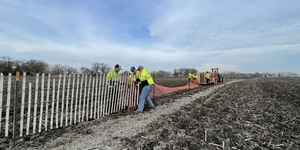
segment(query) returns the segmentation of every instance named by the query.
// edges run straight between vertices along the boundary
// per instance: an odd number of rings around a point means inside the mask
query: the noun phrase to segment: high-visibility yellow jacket
[[[131,72],[129,76],[129,83],[133,83],[136,82],[137,77],[138,78],[140,78],[140,72],[138,70],[135,72]]]
[[[196,73],[194,74],[193,75],[194,79],[197,79],[198,77]]]
[[[210,73],[206,73],[205,77],[206,75],[206,79],[210,79]]]
[[[114,86],[115,82],[122,80],[121,79],[121,77],[119,73],[114,70],[110,70],[107,74],[106,77],[108,86],[109,85],[110,86]]]
[[[151,74],[148,69],[143,68],[141,72],[140,73],[140,79],[142,86],[143,87],[147,85],[153,85],[155,84]]]
[[[190,73],[188,75],[189,79],[192,79],[193,75],[194,74]]]
[[[189,73],[188,76],[189,74],[189,79],[197,79],[197,75],[193,73]]]

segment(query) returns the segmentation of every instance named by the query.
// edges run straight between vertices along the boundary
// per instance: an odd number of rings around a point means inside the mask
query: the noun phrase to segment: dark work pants
[[[210,81],[208,80],[211,80],[206,78],[206,82],[208,86],[209,84]]]

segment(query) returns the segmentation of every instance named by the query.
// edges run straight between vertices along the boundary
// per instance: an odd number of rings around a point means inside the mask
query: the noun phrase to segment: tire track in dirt
[[[47,142],[44,146],[32,148],[33,149],[41,149],[45,148],[58,149],[105,149],[110,150],[119,149],[122,143],[119,139],[125,138],[129,138],[135,136],[139,133],[144,131],[145,127],[151,123],[155,122],[161,117],[175,112],[181,109],[181,107],[190,104],[197,99],[202,98],[204,99],[204,102],[210,101],[214,97],[227,88],[232,83],[241,81],[243,80],[235,80],[220,85],[216,85],[209,88],[204,91],[200,91],[200,92],[184,98],[177,99],[172,103],[168,103],[157,107],[153,110],[144,113],[139,115],[128,115],[115,119],[111,119],[99,124],[95,125],[92,124],[88,127],[90,132],[93,134],[80,135],[73,133],[65,133],[60,137],[54,140]]]

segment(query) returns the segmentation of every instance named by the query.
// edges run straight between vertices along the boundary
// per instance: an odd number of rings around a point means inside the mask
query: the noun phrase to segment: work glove
[[[137,77],[136,82],[140,82],[140,79],[138,78]]]

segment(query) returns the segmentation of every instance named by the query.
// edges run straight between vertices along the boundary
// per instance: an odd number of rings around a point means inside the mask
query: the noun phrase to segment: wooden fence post
[[[20,73],[18,70],[16,73],[15,89],[15,93],[14,108],[14,113],[13,128],[13,147],[15,146],[16,140],[16,130],[17,124],[16,126],[17,122],[17,118],[15,117],[17,117],[18,101],[18,86]]]
[[[156,88],[154,84],[153,94],[153,98],[155,98],[156,90]],[[156,73],[158,72],[155,72],[154,77],[154,81],[156,84]],[[139,86],[140,86],[140,85],[139,84]],[[139,88],[139,90],[140,90],[140,89]],[[139,94],[140,94],[140,93],[139,92]]]

